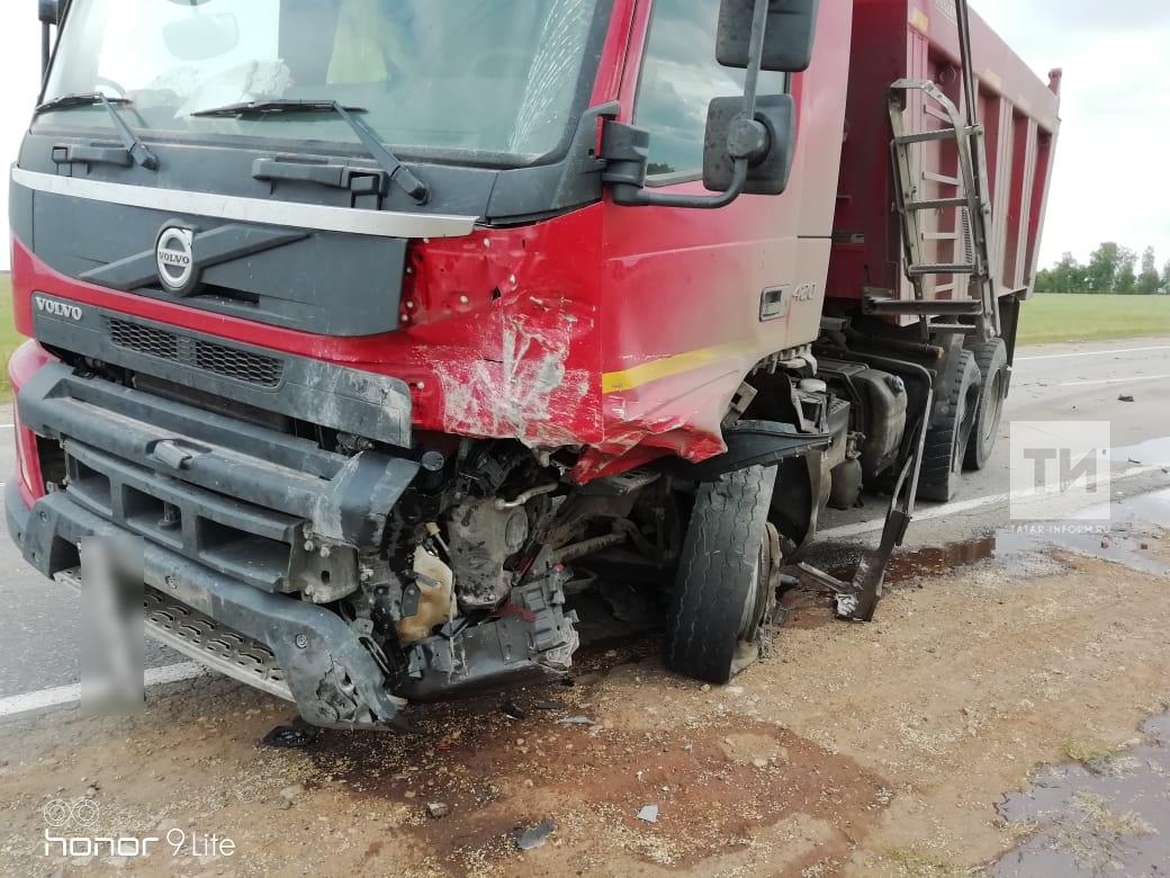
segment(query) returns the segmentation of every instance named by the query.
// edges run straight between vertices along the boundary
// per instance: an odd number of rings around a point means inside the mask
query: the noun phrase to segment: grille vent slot
[[[106,318],[109,341],[116,347],[197,369],[201,371],[263,387],[277,387],[283,376],[283,364],[279,359],[160,329],[114,318]]]

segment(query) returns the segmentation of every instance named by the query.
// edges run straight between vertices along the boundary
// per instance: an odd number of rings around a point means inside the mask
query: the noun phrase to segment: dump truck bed
[[[956,104],[961,104],[960,52],[953,0],[854,0],[852,47],[845,134],[827,290],[829,299],[858,300],[866,289],[888,290],[906,300],[914,296],[902,270],[902,250],[890,150],[891,129],[888,111],[888,86],[901,78],[933,80]],[[973,58],[979,97],[978,120],[986,129],[988,175],[994,213],[990,230],[992,271],[1002,294],[1031,294],[1059,124],[1059,70],[1045,84],[974,11],[971,17]],[[915,152],[914,180],[923,199],[951,198],[956,190],[941,179],[956,174],[956,149],[952,142],[923,143]],[[935,211],[922,215],[925,261],[947,263],[957,259],[953,212]],[[905,111],[905,129],[920,132],[946,125],[930,115],[917,93]],[[960,281],[955,292],[939,292],[937,299],[965,296]]]

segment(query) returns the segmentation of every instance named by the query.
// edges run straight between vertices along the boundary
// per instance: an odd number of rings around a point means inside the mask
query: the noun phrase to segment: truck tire
[[[1002,419],[1007,376],[1007,350],[1003,339],[996,339],[976,346],[972,351],[982,376],[983,384],[979,406],[967,452],[965,464],[967,470],[975,471],[984,469],[990,459],[996,445]]]
[[[779,542],[771,536],[767,518],[777,476],[777,468],[757,466],[734,472],[699,488],[680,559],[675,587],[671,595],[666,618],[665,661],[668,668],[683,675],[715,684],[724,684],[759,657],[759,633],[775,601],[771,572],[774,547]]]
[[[944,503],[952,501],[957,492],[978,407],[982,384],[982,377],[973,352],[964,350],[948,385],[941,392],[947,396],[949,404],[947,418],[929,430],[926,437],[918,491],[919,499]]]

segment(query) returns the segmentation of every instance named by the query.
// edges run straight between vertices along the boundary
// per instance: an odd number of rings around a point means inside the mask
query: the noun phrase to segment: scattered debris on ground
[[[1143,718],[1167,711],[1170,652],[1163,621],[1170,613],[1170,542],[1162,529],[1135,527],[1115,532],[1107,556],[1097,535],[1035,558],[1003,555],[1006,539],[985,560],[955,569],[951,554],[898,569],[878,620],[868,627],[837,624],[823,595],[787,596],[790,619],[767,662],[751,667],[727,687],[702,686],[663,671],[654,634],[582,650],[573,685],[535,687],[495,699],[418,707],[416,735],[326,731],[301,746],[257,746],[279,723],[289,727],[290,706],[215,676],[153,691],[144,716],[88,719],[69,713],[6,723],[0,801],[9,830],[0,841],[0,873],[68,872],[69,863],[39,850],[47,802],[91,798],[101,811],[93,832],[161,833],[171,827],[230,836],[237,847],[232,861],[194,856],[118,866],[128,872],[280,874],[292,868],[322,875],[398,872],[418,875],[681,874],[863,875],[961,874],[1035,838],[1103,833],[1129,846],[1146,823],[1170,837],[1140,806],[1112,801],[1095,783],[1121,783],[1107,772],[1147,770],[1121,761],[1139,753],[1130,740]],[[995,811],[1007,792],[1028,788],[1034,767],[1070,759],[1086,763],[1077,785],[1104,799],[1069,798],[1063,825]]]

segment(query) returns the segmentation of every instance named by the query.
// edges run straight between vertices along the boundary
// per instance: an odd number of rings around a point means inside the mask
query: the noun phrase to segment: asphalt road
[[[1115,499],[1170,484],[1162,468],[1170,466],[1170,338],[1064,345],[1022,350],[1019,354],[1013,392],[1006,409],[1003,430],[1006,437],[1011,420],[1090,420],[1111,422],[1115,460],[1113,492]],[[0,700],[76,683],[81,610],[79,597],[69,589],[43,579],[26,566],[7,536],[0,540],[0,605],[6,610],[0,618]],[[1002,440],[989,468],[967,478],[960,504],[946,507],[924,506],[911,532],[909,549],[948,544],[1003,526],[1007,521],[1008,443]],[[821,525],[824,538],[857,543],[873,543],[885,508],[873,500],[865,508],[828,515]],[[151,643],[147,653],[147,668],[167,668],[185,663],[185,658]],[[0,472],[9,478],[15,467],[10,426],[0,442]],[[1120,395],[1131,395],[1135,402],[1120,402]],[[1,422],[11,424],[11,418],[0,415]]]

